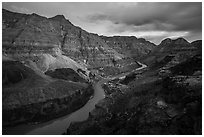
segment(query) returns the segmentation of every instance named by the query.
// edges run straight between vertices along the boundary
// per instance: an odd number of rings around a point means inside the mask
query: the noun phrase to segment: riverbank
[[[123,82],[120,80],[113,80],[105,84],[106,97],[96,105],[96,108],[90,113],[90,117],[86,121],[78,123],[73,123],[64,134],[79,135],[155,135],[167,135],[190,134],[188,135],[202,134],[202,77],[201,72],[202,68],[200,63],[201,57],[194,57],[191,59],[172,67],[165,71],[164,75],[164,71],[159,69],[155,70],[142,71],[140,75],[136,75],[133,79]],[[188,65],[187,69],[184,73],[181,68]],[[189,65],[192,61],[199,64]]]
[[[67,115],[77,110],[85,105],[93,94],[94,94],[94,90],[91,83],[84,80],[78,81],[79,76],[73,71],[66,71],[67,80],[62,79],[52,78],[42,73],[38,73],[24,64],[20,62],[16,61],[3,61],[3,84],[2,97],[2,116],[3,134],[23,134],[26,126],[30,124],[37,124],[45,122],[62,116]],[[21,127],[21,125],[25,125],[25,127],[20,129],[17,127]],[[73,79],[77,80],[77,82],[71,81]]]
[[[34,103],[36,104],[31,104],[12,109],[7,110],[3,110],[3,118],[4,122],[3,129],[3,134],[11,134],[15,134],[15,130],[14,133],[10,133],[9,131],[10,127],[11,129],[17,124],[21,124],[26,123],[26,124],[30,123],[32,124],[37,123],[37,124],[45,122],[54,119],[67,115],[77,110],[85,105],[93,94],[94,92],[92,86],[88,86],[86,89],[82,89],[77,91],[73,94],[70,96],[71,95],[67,95],[64,97],[51,99],[44,102]]]
[[[69,126],[69,124],[73,122],[77,122],[86,120],[89,116],[90,112],[95,108],[95,104],[99,102],[98,101],[103,99],[105,98],[105,94],[103,89],[101,86],[109,80],[111,79],[109,78],[103,78],[97,82],[94,82],[94,84],[93,88],[95,92],[94,91],[94,96],[82,107],[69,115],[62,117],[58,119],[51,120],[51,121],[40,124],[23,126],[18,126],[14,128],[11,128],[10,133],[15,134],[38,134],[36,135],[43,134],[61,134],[66,131],[67,126]],[[119,77],[124,76],[128,73],[125,73],[117,75]],[[25,132],[22,132],[18,130],[24,129]],[[8,129],[7,131],[9,132]]]

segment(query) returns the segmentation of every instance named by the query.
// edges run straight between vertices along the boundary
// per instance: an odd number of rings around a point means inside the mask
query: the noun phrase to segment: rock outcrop
[[[100,36],[110,47],[114,49],[118,52],[132,58],[138,59],[146,55],[152,51],[156,46],[156,45],[142,38],[137,38],[133,36],[114,36],[112,37]]]
[[[145,63],[151,66],[155,66],[163,62],[169,63],[167,62],[173,61],[175,64],[176,62],[178,63],[183,61],[199,53],[201,53],[202,45],[202,41],[197,41],[190,43],[186,40],[183,38],[178,38],[173,40],[169,38],[168,38],[166,39],[165,39],[157,46],[153,49],[151,53],[150,53],[142,59]],[[165,61],[165,58],[171,57],[171,60]]]

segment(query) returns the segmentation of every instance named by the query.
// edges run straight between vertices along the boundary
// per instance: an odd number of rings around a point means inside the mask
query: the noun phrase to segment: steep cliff
[[[55,57],[64,55],[69,57],[79,63],[92,67],[106,65],[113,65],[112,60],[119,60],[125,57],[123,55],[118,53],[113,49],[108,46],[98,35],[86,32],[80,28],[73,25],[69,20],[65,19],[63,15],[58,15],[52,18],[48,18],[40,16],[36,14],[26,15],[27,14],[14,13],[3,9],[3,35],[2,39],[3,47],[3,53],[19,60],[22,60],[44,54],[49,54]]]
[[[3,9],[2,13],[3,33],[2,40],[3,50],[3,54],[19,60],[31,59],[37,64],[36,60],[41,60],[40,56],[44,56],[44,54],[49,54],[54,57],[67,56],[84,67],[81,68],[95,68],[103,66],[115,66],[115,62],[124,65],[123,59],[127,60],[127,58],[130,63],[134,63],[133,58],[137,59],[149,53],[155,46],[154,44],[141,38],[131,37],[111,37],[99,36],[96,34],[90,33],[74,25],[62,15],[56,15],[55,17],[49,18],[43,17],[34,13],[32,14],[24,14],[11,12],[7,10]],[[49,68],[45,69],[48,70]]]
[[[156,46],[156,45],[142,38],[137,38],[133,36],[115,36],[111,37],[101,36],[102,40],[103,38],[107,44],[112,48],[116,50],[116,51],[129,57],[134,57],[132,58],[138,59],[146,55],[152,51]]]

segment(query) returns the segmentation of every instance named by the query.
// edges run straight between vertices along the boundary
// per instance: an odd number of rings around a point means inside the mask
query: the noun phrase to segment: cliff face
[[[137,59],[141,57],[146,55],[152,51],[156,45],[142,38],[137,38],[133,36],[130,37],[126,36],[115,36],[111,37],[101,36],[101,38],[105,40],[105,41],[110,47],[114,49],[118,52],[127,56],[132,57]]]
[[[166,39],[165,39],[161,42],[157,48],[155,48],[155,52],[157,49],[157,52],[171,52],[172,54],[174,53],[185,52],[189,52],[197,50],[195,49],[197,48],[193,46],[195,45],[190,44],[188,41],[183,38],[178,38],[174,40],[168,38]]]
[[[139,57],[145,55],[151,51],[155,47],[154,44],[147,41],[143,39],[138,39],[135,37],[106,37],[102,36],[100,37],[96,34],[89,33],[82,29],[73,25],[73,24],[62,15],[58,15],[54,17],[50,18],[43,17],[36,14],[32,14],[28,15],[19,13],[14,13],[3,9],[3,35],[2,39],[3,47],[3,53],[7,55],[11,55],[12,57],[23,60],[31,56],[36,56],[40,54],[50,54],[54,56],[62,55],[67,56],[79,63],[86,65],[88,67],[98,67],[106,65],[114,65],[113,61],[117,61],[122,62],[119,60],[129,57]]]
[[[65,19],[63,15],[58,15],[52,18],[47,18],[40,16],[36,14],[27,15],[23,14],[10,12],[6,10],[3,10],[3,35],[2,39],[3,47],[3,53],[12,55],[14,58],[23,59],[29,56],[33,56],[46,53],[50,54],[54,56],[61,55],[61,54],[69,57],[78,62],[82,62],[87,65],[92,67],[97,66],[112,64],[112,59],[117,60],[122,59],[124,56],[118,53],[113,49],[108,47],[108,46],[98,35],[89,33],[85,31],[80,28],[75,26],[67,20]]]
[[[200,48],[202,47],[201,44],[202,46],[202,41],[195,41],[191,43],[190,43],[186,40],[183,38],[178,38],[173,40],[168,38],[169,39],[164,39],[154,50],[152,54],[161,52],[165,53],[176,54],[185,53],[190,54],[194,54],[198,52],[199,52]]]
[[[186,40],[183,38],[178,38],[173,40],[169,38],[165,39],[156,47],[152,50],[152,52],[145,57],[144,56],[143,60],[146,64],[153,65],[163,62],[169,62],[178,63],[183,61],[197,54],[201,54],[202,52],[202,41],[195,41],[191,43],[190,43]],[[168,61],[164,61],[168,58],[172,58]]]

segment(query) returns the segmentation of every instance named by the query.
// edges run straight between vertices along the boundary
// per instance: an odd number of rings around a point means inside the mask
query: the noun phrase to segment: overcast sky
[[[162,39],[169,37],[172,38],[183,37],[190,41],[202,39],[202,3],[155,3],[138,3],[134,2],[126,3],[123,2],[119,3],[97,3],[43,3],[13,3],[3,3],[3,8],[13,11],[24,13],[36,13],[43,16],[50,17],[60,14],[65,16],[68,19],[75,25],[80,27],[86,31],[96,33],[100,35],[113,36],[113,35],[130,36],[142,37],[155,43],[156,44],[160,43]]]

